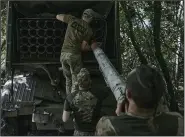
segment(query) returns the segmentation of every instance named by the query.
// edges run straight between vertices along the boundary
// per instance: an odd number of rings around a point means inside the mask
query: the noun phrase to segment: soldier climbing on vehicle
[[[160,74],[157,70],[151,67],[145,65],[141,65],[129,73],[126,83],[126,90],[125,94],[126,98],[122,104],[124,111],[121,115],[119,112],[118,116],[114,116],[102,117],[99,121],[97,125],[95,135],[120,136],[131,136],[135,135],[139,136],[148,135],[148,136],[153,135],[157,136],[158,135],[173,136],[177,135],[184,136],[184,122],[183,118],[179,113],[175,112],[160,112],[156,110],[162,97],[166,89],[164,80]]]
[[[74,122],[75,128],[74,135],[77,136],[93,136],[95,131],[96,125],[99,119],[100,119],[101,101],[101,100],[96,97],[91,92],[91,80],[90,75],[87,69],[83,68],[82,68],[79,73],[78,72],[77,79],[76,88],[73,93],[70,93],[67,97],[64,104],[63,119],[64,123],[65,122],[69,119],[70,115],[73,115],[74,117]],[[74,112],[73,113],[73,114],[70,113]]]
[[[66,94],[69,94],[73,88],[73,86],[76,80],[76,76],[79,72],[82,67],[81,52],[82,51],[87,51],[91,50],[91,47],[88,45],[91,45],[91,40],[95,40],[93,38],[93,33],[92,29],[89,24],[91,23],[94,18],[99,17],[100,17],[100,15],[92,10],[93,9],[87,9],[83,12],[82,17],[82,19],[79,19],[71,15],[63,14],[59,14],[55,17],[59,20],[64,22],[68,24],[68,25],[65,36],[64,42],[62,48],[60,60],[62,67],[63,73],[66,79]]]

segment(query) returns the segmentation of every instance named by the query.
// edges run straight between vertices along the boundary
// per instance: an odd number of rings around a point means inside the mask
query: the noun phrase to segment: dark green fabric
[[[161,136],[174,136],[177,134],[178,126],[178,117],[176,116],[171,115],[163,113],[158,116],[156,116],[152,121],[151,118],[140,118],[132,116],[126,115],[128,114],[123,114],[120,116],[115,117],[111,119],[110,120],[115,130],[116,134],[116,135],[121,136]]]

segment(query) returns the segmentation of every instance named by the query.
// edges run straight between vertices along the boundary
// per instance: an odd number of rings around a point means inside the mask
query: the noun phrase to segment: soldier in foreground
[[[93,32],[89,25],[93,19],[95,17],[99,15],[99,14],[95,12],[91,9],[88,9],[83,12],[82,19],[79,19],[71,15],[61,14],[57,15],[56,18],[61,21],[67,23],[68,25],[66,32],[64,41],[61,53],[60,62],[61,60],[62,68],[63,72],[66,79],[66,94],[68,94],[71,92],[72,86],[75,82],[76,80],[76,76],[79,72],[82,67],[81,55],[81,51],[87,51],[91,50],[91,47],[88,45],[91,45],[91,40],[93,40]]]
[[[77,76],[77,80],[78,84],[75,86],[78,86],[76,90],[74,90],[74,92],[69,94],[66,99],[64,105],[63,117],[63,121],[65,122],[69,119],[71,112],[73,112],[75,129],[74,134],[74,136],[93,136],[95,132],[96,126],[97,123],[100,118],[101,102],[98,98],[97,98],[90,92],[91,88],[91,80],[89,72],[84,68],[82,68]]]
[[[173,112],[166,112],[156,113],[157,108],[160,100],[166,88],[165,82],[160,74],[155,69],[145,65],[141,65],[129,73],[126,83],[126,98],[123,104],[124,106],[124,112],[118,116],[114,116],[102,117],[99,121],[97,125],[95,135],[102,136],[100,135],[115,136],[145,136],[145,135],[149,136],[153,135],[158,136],[166,135],[164,136],[173,136],[177,135],[182,136],[184,135],[184,122],[183,118],[179,113]]]

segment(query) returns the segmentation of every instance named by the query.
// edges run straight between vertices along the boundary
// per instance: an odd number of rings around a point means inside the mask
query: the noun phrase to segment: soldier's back
[[[90,131],[94,131],[97,123],[100,118],[101,101],[97,98],[89,91],[76,91],[72,93],[70,97],[68,97],[71,103],[71,106],[74,114],[75,122],[75,129],[81,131],[87,132]]]
[[[115,116],[101,118],[99,122],[98,123],[97,128],[96,135],[108,135],[127,136],[169,136],[182,135],[184,134],[184,130],[183,119],[181,115],[177,113],[171,112],[165,112],[167,113],[162,113],[158,115],[153,118],[144,118],[123,114],[119,116],[113,117]]]
[[[81,44],[83,40],[87,40],[90,39],[90,38],[93,34],[92,30],[89,25],[88,23],[81,19],[75,18],[69,23],[68,22],[68,26],[67,28],[65,37],[64,42],[62,49],[62,51],[76,53],[80,53]]]

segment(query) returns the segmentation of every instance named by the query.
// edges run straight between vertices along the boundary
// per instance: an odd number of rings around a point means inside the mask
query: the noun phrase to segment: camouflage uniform
[[[82,132],[75,130],[73,135],[76,136],[94,136],[95,135],[94,132]]]
[[[65,36],[64,42],[62,48],[61,54],[60,61],[62,65],[63,72],[66,79],[66,93],[68,94],[71,92],[72,84],[73,86],[76,80],[76,76],[80,70],[82,66],[81,55],[81,47],[82,41],[86,41],[89,42],[93,34],[92,30],[89,26],[87,22],[86,22],[81,19],[76,18],[73,16],[69,15],[65,15],[63,21],[68,24],[68,25]]]
[[[134,116],[127,114],[123,114],[119,116],[116,116],[102,117],[99,121],[97,125],[95,135],[98,136],[154,136],[179,136],[183,136],[184,134],[184,122],[183,118],[179,113],[173,112],[166,112],[158,115],[154,118],[147,118]]]
[[[66,79],[66,94],[69,95],[67,94],[71,93],[72,88],[72,84],[73,86],[76,84],[74,84],[76,81],[76,76],[77,74],[80,70],[82,66],[81,57],[81,55],[75,55],[71,53],[67,53],[63,52],[62,51],[60,60],[62,65],[63,73]]]
[[[74,120],[75,131],[74,134],[76,136],[82,136],[80,135],[86,136],[90,135],[88,136],[94,135],[95,130],[96,126],[97,123],[100,118],[101,102],[101,101],[90,92],[89,88],[85,88],[87,89],[75,89],[75,91],[69,94],[66,99],[64,105],[64,110],[69,112],[73,112]],[[80,88],[83,87],[84,82],[89,81],[90,83],[90,78],[89,73],[87,73],[86,69],[82,68],[80,72],[77,76],[78,85]],[[87,84],[88,86],[88,83],[84,83]]]
[[[145,108],[140,111],[147,115],[147,111],[143,110],[156,110],[156,113],[147,117],[139,115],[134,115],[134,110],[130,114],[131,109],[125,107],[128,112],[120,114],[119,116],[102,117],[97,124],[96,131],[95,135],[120,136],[173,136],[178,135],[182,136],[184,133],[184,129],[183,125],[184,121],[182,116],[178,113],[174,112],[168,112],[167,103],[163,95],[166,88],[164,82],[163,78],[158,71],[150,67],[145,65],[141,65],[141,66],[135,69],[129,73],[126,83],[126,89],[130,89],[131,97],[135,102],[135,107],[140,108]],[[134,105],[129,102],[126,97],[126,99],[128,102],[128,107]],[[129,97],[129,92],[130,91],[126,90],[127,94]],[[135,101],[134,99],[135,96]]]

